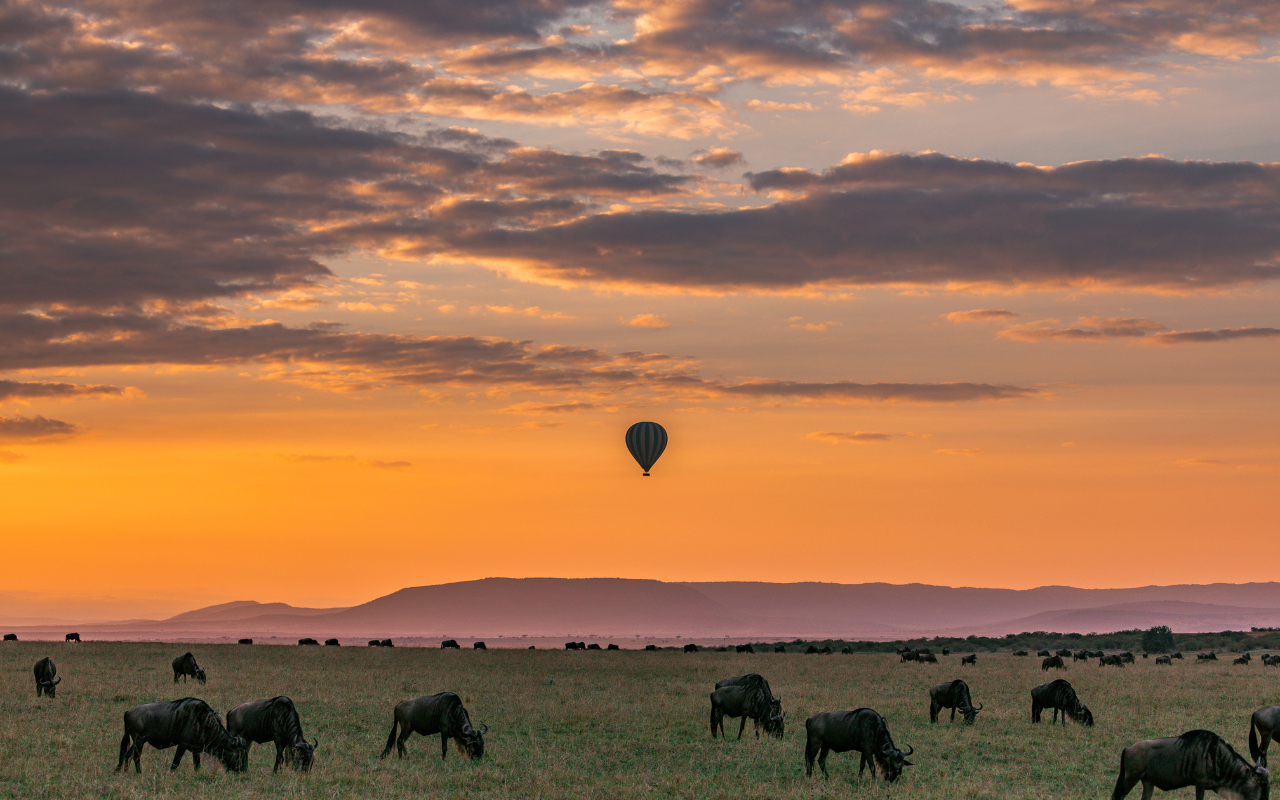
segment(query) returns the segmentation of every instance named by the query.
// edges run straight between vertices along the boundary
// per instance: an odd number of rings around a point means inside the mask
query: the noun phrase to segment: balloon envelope
[[[668,437],[666,431],[661,425],[651,422],[640,422],[633,425],[628,429],[625,439],[628,450],[643,469],[645,477],[649,475],[649,471],[659,458],[667,445]]]

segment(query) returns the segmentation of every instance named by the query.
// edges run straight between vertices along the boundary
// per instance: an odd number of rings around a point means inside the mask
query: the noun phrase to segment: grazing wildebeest
[[[9,633],[4,635],[3,640],[6,641],[18,641],[18,637],[13,633]]]
[[[950,652],[949,648],[944,647],[943,649],[942,647],[942,656],[946,656],[950,654]]]
[[[851,654],[854,652],[850,646],[846,646],[841,649],[841,654]]]
[[[894,746],[883,717],[872,709],[861,708],[853,711],[840,712],[836,711],[820,713],[806,720],[807,743],[805,751],[806,775],[811,776],[815,757],[824,777],[829,778],[825,765],[828,752],[847,752],[853,750],[860,752],[859,776],[869,764],[873,778],[878,763],[887,782],[893,782],[899,777],[904,767],[913,764],[905,759],[915,751],[913,747],[904,752]]]
[[[305,646],[318,646],[319,642],[315,638],[306,637],[298,640],[298,645]]]
[[[329,638],[324,643],[325,646],[340,646],[339,640],[335,638]]]
[[[1267,750],[1270,742],[1274,739],[1280,739],[1280,706],[1261,707],[1252,714],[1248,739],[1251,759],[1265,767],[1267,763]]]
[[[1238,657],[1233,660],[1233,665],[1247,665],[1250,663],[1250,659],[1243,657]]]
[[[1122,800],[1140,780],[1144,784],[1143,799],[1150,800],[1154,787],[1167,791],[1195,785],[1197,800],[1202,800],[1205,791],[1210,790],[1243,800],[1266,800],[1269,794],[1269,778],[1267,770],[1259,765],[1251,765],[1217,734],[1203,730],[1192,730],[1180,736],[1139,741],[1123,749],[1119,773],[1111,800]]]
[[[1072,658],[1073,662],[1088,660],[1091,656],[1088,650],[1073,651]]]
[[[380,647],[394,647],[394,644],[391,638],[387,638],[380,641]]]
[[[1053,655],[1049,650],[1045,649],[1046,650],[1041,650],[1037,652],[1037,656],[1042,657],[1048,657]]]
[[[245,738],[245,769],[249,751],[253,743],[275,742],[276,756],[273,772],[277,772],[283,760],[289,766],[304,772],[310,770],[318,740],[307,743],[303,735],[298,713],[291,699],[285,696],[246,702],[227,712],[226,725],[229,734]]]
[[[204,684],[206,681],[206,675],[204,670],[198,666],[194,657],[189,651],[181,656],[175,658],[172,663],[174,675],[174,684],[178,683],[179,676],[186,682],[188,676],[196,679],[199,683]]]
[[[913,650],[908,650],[899,653],[900,657],[900,663],[904,663],[910,661],[918,661],[919,657]],[[811,647],[810,650],[815,649]]]
[[[917,656],[920,663],[938,663],[937,657],[930,653]]]
[[[928,648],[920,648],[916,650],[917,655],[931,654],[931,650]]]
[[[247,742],[242,738],[230,735],[224,727],[218,715],[204,701],[194,698],[185,698],[178,700],[139,705],[124,713],[124,733],[120,745],[119,761],[115,771],[121,771],[131,756],[136,770],[140,774],[140,756],[145,743],[162,750],[177,745],[177,751],[171,765],[171,771],[176,770],[184,753],[191,750],[195,770],[199,770],[201,753],[207,751],[221,762],[228,771],[239,772],[244,769]]]
[[[698,646],[693,643],[689,643],[684,646],[683,652],[688,653],[698,653]]]
[[[1013,653],[1013,656],[1024,657],[1029,655],[1028,651],[1024,650],[1018,650]]]
[[[1065,664],[1061,656],[1053,656],[1042,659],[1042,671],[1048,671],[1050,668],[1065,669]]]
[[[592,643],[588,645],[586,649],[591,650],[601,650],[600,644],[596,643]]]
[[[1155,661],[1155,665],[1171,665],[1171,657],[1166,655],[1167,656],[1159,656]]]
[[[934,685],[929,691],[930,697],[930,722],[938,723],[938,712],[944,708],[951,708],[951,721],[954,722],[957,709],[962,713],[964,722],[970,724],[974,722],[976,715],[982,708],[982,704],[975,708],[972,703],[968,686],[963,680],[959,679]]]
[[[809,645],[806,650],[804,654],[819,654],[821,651],[814,645]],[[915,660],[915,655],[913,652],[910,660]]]
[[[1176,652],[1169,656],[1173,659],[1177,659],[1181,660],[1184,658],[1181,652]]]
[[[533,645],[529,645],[527,649],[531,650],[535,650],[537,646]]]
[[[1072,656],[1072,653],[1069,649],[1063,648],[1055,651],[1055,655],[1059,656],[1064,658]]]
[[[785,645],[778,645],[774,647],[774,653],[786,653],[787,651]]]
[[[238,644],[247,645],[252,645],[253,643],[252,638],[242,638],[238,640]]]
[[[450,691],[401,702],[395,706],[393,724],[386,745],[379,758],[387,758],[394,744],[401,759],[407,754],[404,744],[413,732],[426,736],[439,733],[441,737],[442,759],[446,757],[449,738],[453,738],[459,751],[474,759],[484,755],[484,734],[488,732],[488,726],[483,724],[481,729],[473,728],[468,714],[457,695]],[[397,725],[401,731],[397,739]]]
[[[975,652],[969,655],[962,657],[961,662],[962,665],[970,664],[976,666],[977,660],[977,656]]]
[[[1123,667],[1125,663],[1121,655],[1102,656],[1099,661],[1099,666],[1102,667],[1107,665],[1111,665],[1119,667]]]
[[[1069,715],[1075,722],[1092,727],[1094,723],[1091,711],[1079,700],[1071,684],[1067,680],[1060,679],[1037,686],[1031,690],[1032,702],[1032,723],[1040,723],[1042,710],[1048,708],[1054,708],[1053,722],[1057,722],[1059,712],[1062,712],[1062,722],[1064,726]]]
[[[616,643],[611,643],[607,645],[606,649],[615,651],[621,649]]]
[[[441,649],[460,649],[460,646],[456,640],[451,639],[442,641],[440,645]]]
[[[568,651],[577,650],[577,642],[571,642],[565,642],[565,650]]]
[[[1203,662],[1210,661],[1216,661],[1217,659],[1216,654],[1212,651],[1207,654],[1197,654],[1197,661]]]
[[[56,685],[62,681],[61,677],[55,678],[57,668],[50,658],[46,657],[36,663],[34,667],[34,674],[38,698],[44,693],[51,698],[56,697]]]
[[[734,650],[738,653],[753,653],[755,652],[751,644],[747,643],[749,644],[736,645]]]
[[[381,647],[381,640],[374,639],[372,640],[368,640],[368,645],[366,646],[373,647]]]
[[[69,633],[65,635],[65,641],[70,642],[74,641],[78,643],[81,642],[80,636],[78,632],[76,633]]]
[[[481,641],[477,641],[473,643],[473,649],[478,650],[487,650],[485,642]]]
[[[1121,659],[1124,663],[1135,663],[1135,657],[1133,653],[1127,651],[1119,654]]]
[[[1263,655],[1262,659],[1264,666],[1280,666],[1280,656],[1272,655]]]
[[[780,709],[780,700],[773,698],[767,682],[760,676],[753,674],[725,680],[717,683],[715,691],[710,695],[711,708],[710,719],[712,739],[716,736],[717,728],[724,737],[723,716],[742,717],[737,739],[741,738],[747,719],[753,719],[758,739],[762,726],[766,734],[782,738],[784,730],[784,717]]]
[[[655,651],[658,649],[656,645],[652,644],[650,644],[643,648],[647,651]]]

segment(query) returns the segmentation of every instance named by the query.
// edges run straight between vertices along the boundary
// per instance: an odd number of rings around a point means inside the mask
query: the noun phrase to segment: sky
[[[1020,588],[1049,584],[1098,587],[1269,580],[1279,474],[1280,7],[1271,0],[1028,0],[986,3],[925,0],[230,0],[217,4],[180,0],[0,1],[0,497],[7,589],[32,596],[136,598],[139,615],[240,598],[318,606],[356,604],[407,586],[498,576],[923,583]],[[642,419],[663,424],[671,444],[647,479],[624,449],[625,430]]]

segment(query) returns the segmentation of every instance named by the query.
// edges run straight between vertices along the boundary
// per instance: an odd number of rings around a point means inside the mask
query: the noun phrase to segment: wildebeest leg
[[[938,715],[939,707],[936,702],[931,701],[930,708],[930,721],[934,723],[938,722]]]
[[[132,738],[126,730],[120,743],[119,760],[115,772],[120,772],[125,765],[130,755],[132,746]]]
[[[397,751],[398,757],[402,758],[407,755],[407,750],[405,747],[405,743],[413,731],[411,725],[402,725],[400,734],[396,742]]]
[[[277,772],[283,758],[284,750],[283,744],[277,740],[276,745],[277,753],[275,763],[273,767],[273,773]]]
[[[447,750],[448,742],[449,737],[447,733],[441,732],[442,760],[446,758],[447,754]]]
[[[194,770],[199,770],[200,766],[200,759],[201,751],[197,750],[192,751],[192,758],[194,765]]]
[[[824,778],[829,779],[829,774],[826,768],[825,764],[829,749],[824,743],[822,747],[817,760],[820,768],[824,776]]]
[[[953,707],[951,710],[950,722],[954,722],[957,708]]]
[[[806,775],[811,778],[814,760],[818,751],[818,745],[811,736],[807,741],[805,751]]]
[[[1142,781],[1143,785],[1143,800],[1151,800],[1154,788],[1154,783],[1145,777]],[[1203,800],[1203,791],[1198,789],[1197,792],[1198,796],[1197,800]]]
[[[722,714],[718,708],[713,705],[711,711],[710,722],[712,739],[716,738],[717,729],[718,725],[722,730]]]
[[[737,738],[740,741],[742,735],[745,729],[745,725],[747,718],[745,713],[741,719],[740,729]]]
[[[186,750],[182,745],[177,746],[175,755],[171,765],[171,772],[177,769],[183,755],[185,754]]]

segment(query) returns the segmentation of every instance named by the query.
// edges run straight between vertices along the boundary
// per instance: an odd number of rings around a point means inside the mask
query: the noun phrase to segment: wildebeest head
[[[210,753],[215,755],[223,765],[225,769],[231,772],[242,772],[247,769],[248,763],[249,744],[246,739],[238,736],[230,736],[225,749],[221,749],[215,753],[211,748]]]
[[[59,676],[51,681],[41,681],[40,685],[41,685],[46,695],[51,698],[56,698],[56,685],[61,682],[62,678]]]
[[[886,740],[875,755],[876,760],[884,775],[887,782],[894,782],[899,778],[905,766],[914,765],[905,758],[914,752],[914,748],[909,745],[909,749],[905,752],[897,749],[890,741]]]
[[[462,740],[459,750],[472,759],[482,758],[484,751],[484,734],[488,732],[487,724],[482,723],[482,729],[467,726],[462,732]]]
[[[311,744],[301,741],[294,744],[286,750],[288,763],[296,769],[305,772],[310,770],[313,761],[315,749],[318,745],[318,739],[314,739]]]
[[[1095,724],[1092,713],[1083,703],[1079,703],[1073,715],[1076,721],[1083,725],[1091,727]]]
[[[769,702],[770,706],[768,716],[763,719],[763,728],[766,734],[782,739],[784,735],[784,722],[785,714],[781,708],[781,699],[776,697],[772,697]]]

